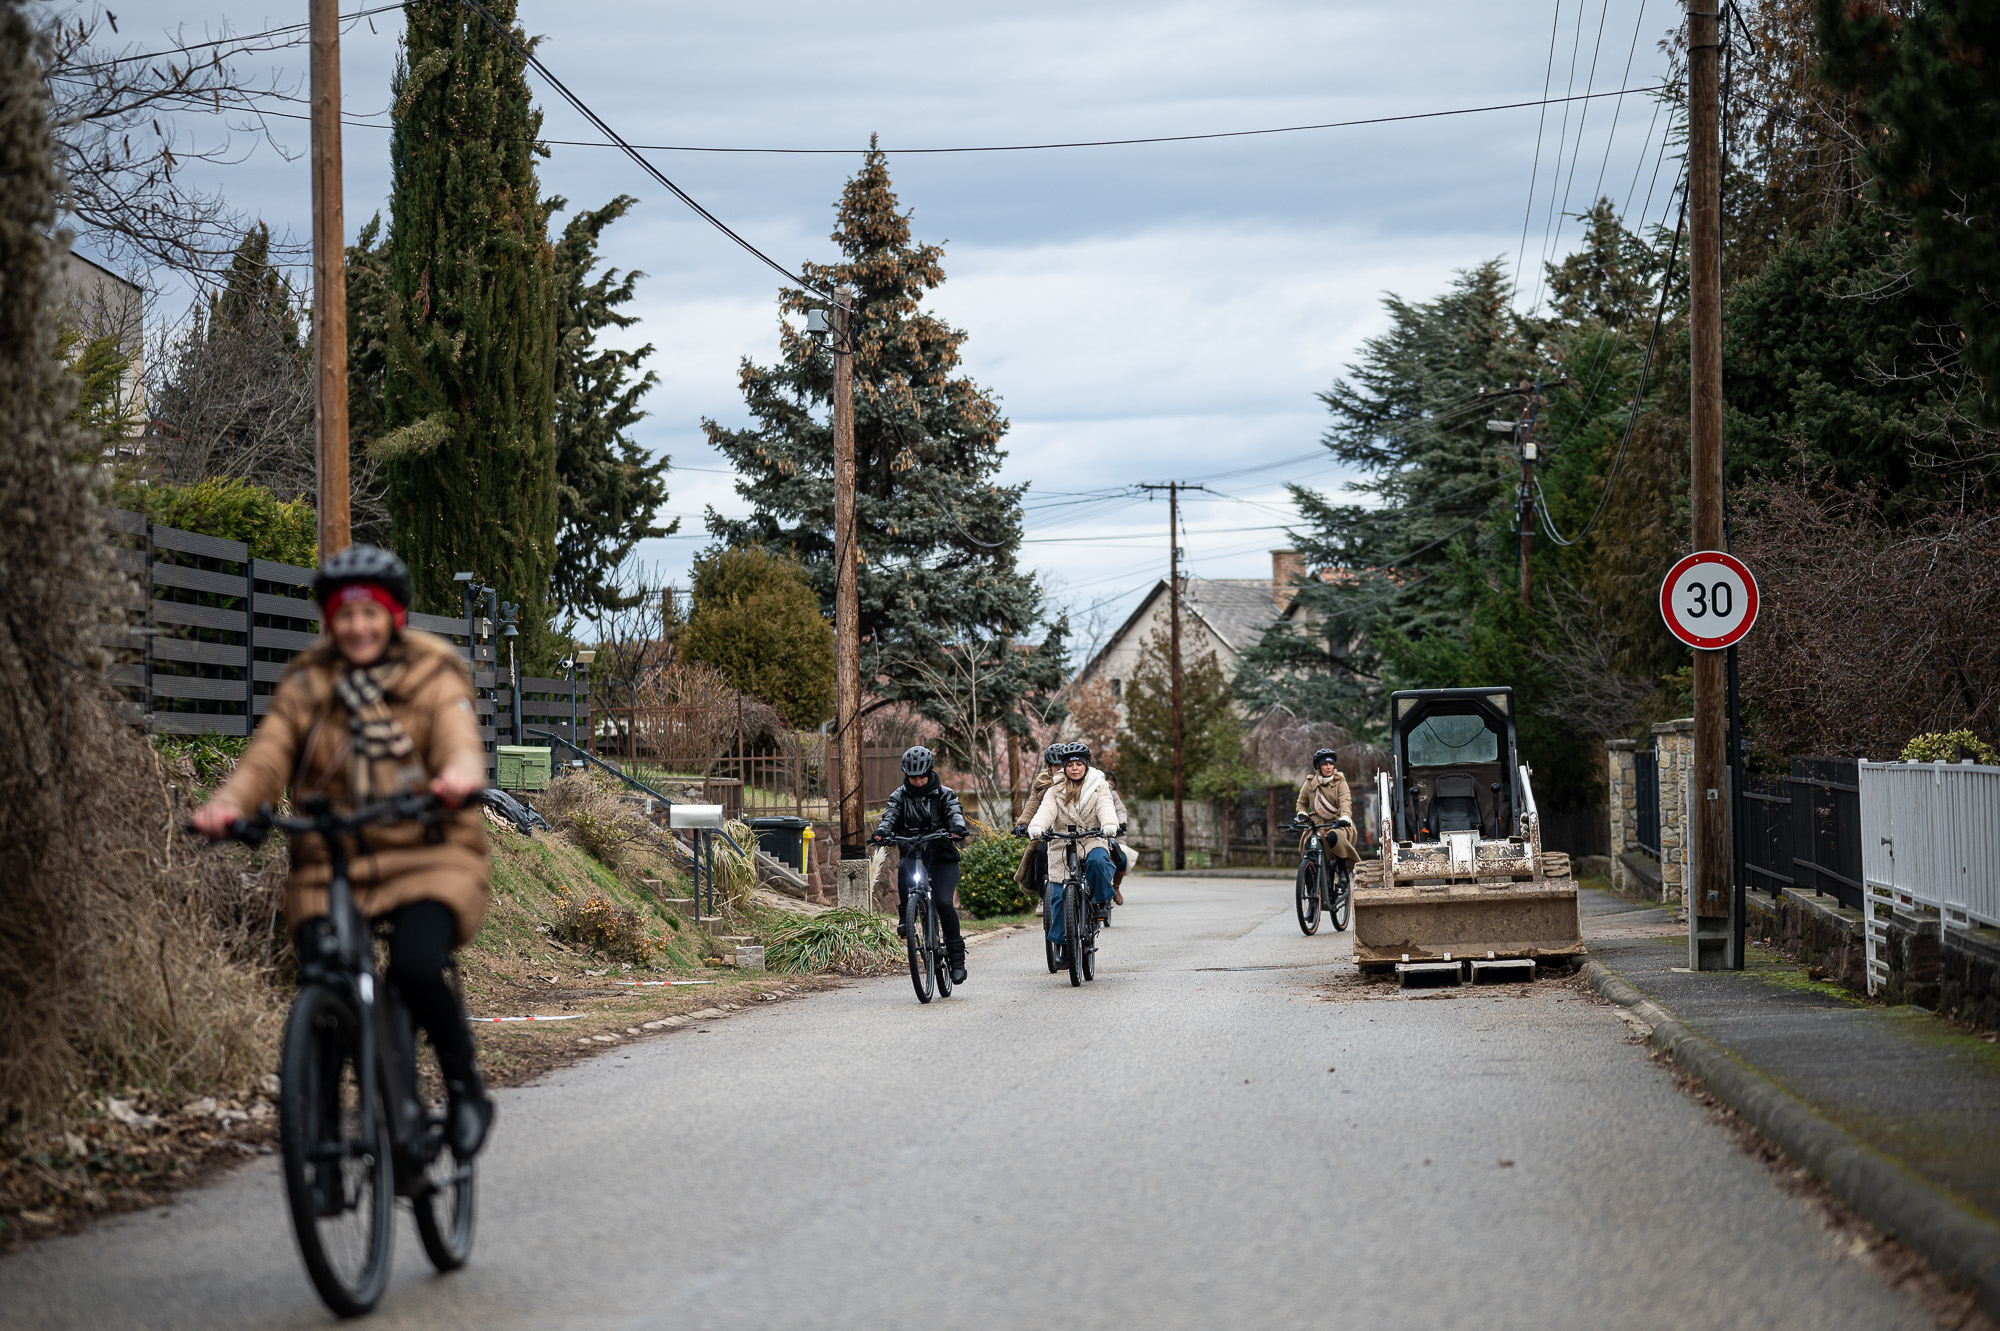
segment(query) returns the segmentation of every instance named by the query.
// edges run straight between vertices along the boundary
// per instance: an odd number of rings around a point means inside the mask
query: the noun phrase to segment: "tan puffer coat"
[[[250,812],[291,790],[293,798],[324,793],[337,809],[351,808],[349,717],[333,691],[340,658],[328,642],[295,658],[237,768],[216,796]],[[489,902],[490,852],[481,812],[469,807],[443,824],[443,841],[427,844],[424,829],[411,823],[367,830],[350,869],[358,907],[372,918],[414,901],[435,900],[453,909],[461,946],[477,932]],[[486,762],[472,704],[472,683],[466,667],[449,641],[407,629],[388,650],[403,657],[403,667],[384,688],[390,710],[411,741],[424,771],[421,787],[456,758]],[[330,868],[322,841],[315,837],[295,841],[284,903],[289,927],[326,913]],[[379,764],[375,791],[396,790],[390,761]]]
[[[1116,829],[1120,821],[1120,812],[1114,791],[1104,773],[1097,768],[1089,768],[1081,781],[1061,780],[1054,782],[1028,825],[1031,837],[1050,829],[1067,832],[1073,824],[1079,830],[1102,828],[1108,832]],[[1077,843],[1079,860],[1094,849],[1110,849],[1103,837],[1093,837]],[[1059,863],[1057,843],[1050,843],[1050,865]]]

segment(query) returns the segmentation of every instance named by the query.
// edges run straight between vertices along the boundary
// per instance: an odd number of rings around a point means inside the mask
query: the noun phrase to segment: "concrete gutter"
[[[1833,1124],[1720,1045],[1690,1030],[1670,1012],[1648,999],[1617,973],[1594,960],[1586,962],[1583,974],[1602,997],[1627,1009],[1651,1027],[1651,1047],[1663,1052],[1877,1228],[1917,1251],[1953,1284],[1976,1288],[1981,1306],[1991,1316],[2000,1317],[2000,1228],[1976,1215],[1938,1189]]]

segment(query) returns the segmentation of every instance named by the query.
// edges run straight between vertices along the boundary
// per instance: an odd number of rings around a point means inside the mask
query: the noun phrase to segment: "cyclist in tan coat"
[[[231,823],[284,796],[324,795],[337,809],[348,810],[406,792],[426,790],[456,809],[486,785],[485,755],[474,714],[472,680],[449,641],[405,627],[410,586],[408,568],[392,552],[364,545],[337,552],[323,563],[314,589],[327,625],[327,638],[293,660],[234,773],[192,819],[209,836],[226,835]],[[458,992],[446,977],[451,952],[476,934],[489,903],[490,853],[482,817],[476,809],[464,809],[431,830],[411,822],[368,829],[350,869],[357,907],[390,931],[387,975],[432,1043],[448,1088],[451,1142],[462,1158],[477,1151],[493,1119]],[[284,907],[302,958],[314,956],[327,924],[329,860],[318,838],[295,839]]]
[[[1345,867],[1350,873],[1360,859],[1352,819],[1352,800],[1347,782],[1336,766],[1337,751],[1322,747],[1313,754],[1313,772],[1299,788],[1295,813],[1323,824],[1332,822],[1336,824],[1330,844],[1335,858],[1346,862]]]

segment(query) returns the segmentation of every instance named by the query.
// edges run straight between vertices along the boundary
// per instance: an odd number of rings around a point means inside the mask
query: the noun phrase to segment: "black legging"
[[[931,894],[944,932],[949,958],[963,957],[964,947],[960,919],[955,904],[955,891],[960,878],[961,866],[959,860],[927,859],[925,863],[931,885]],[[899,873],[899,909],[907,903],[907,886],[901,882]]]
[[[392,929],[388,936],[389,961],[385,979],[396,988],[416,1025],[428,1035],[446,1080],[466,1080],[474,1065],[474,1051],[460,997],[445,975],[458,931],[455,912],[440,902],[424,900],[397,908],[382,918]],[[302,931],[325,926],[324,917],[302,925]]]

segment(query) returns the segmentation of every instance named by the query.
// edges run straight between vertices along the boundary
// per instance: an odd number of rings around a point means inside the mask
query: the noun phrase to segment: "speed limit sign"
[[[1740,640],[1754,623],[1758,608],[1757,584],[1747,567],[1732,555],[1718,551],[1699,551],[1680,559],[1669,572],[1661,585],[1660,606],[1666,625],[1674,635],[1689,646],[1704,649],[1725,649]]]

